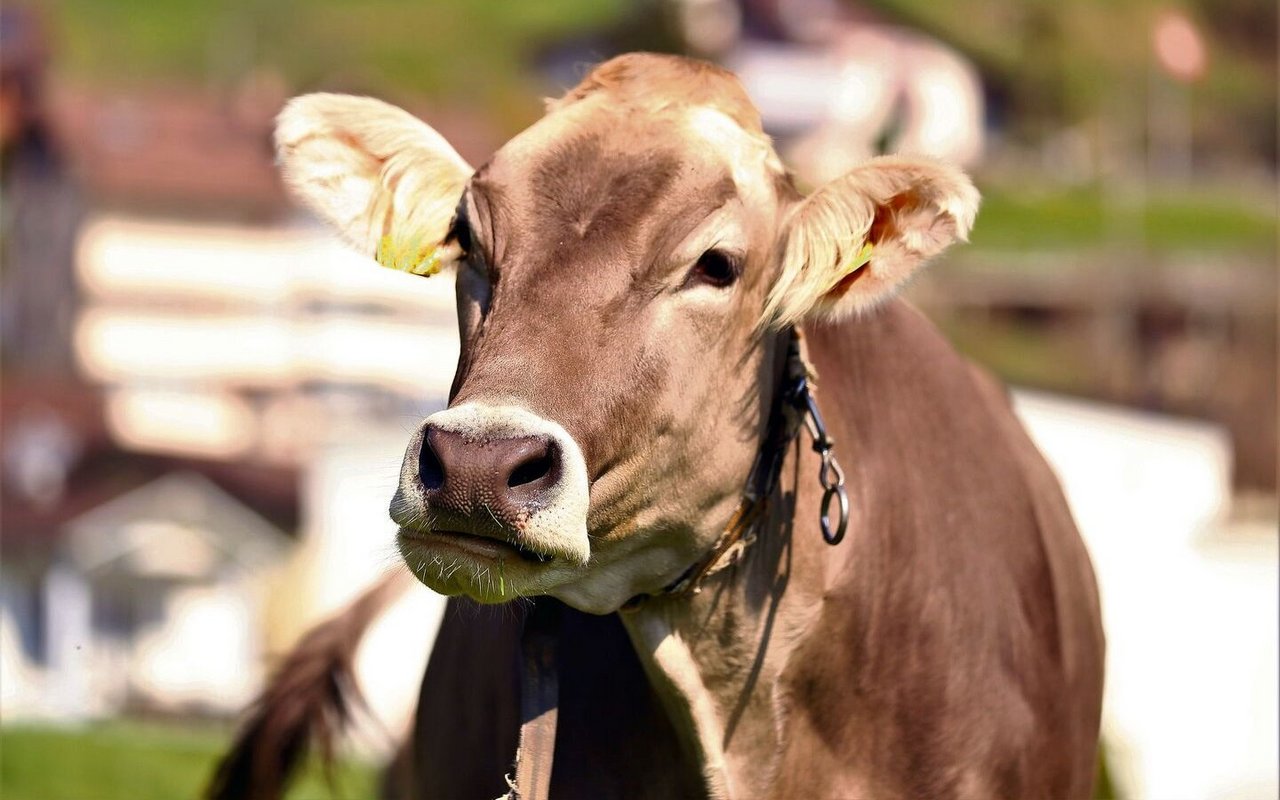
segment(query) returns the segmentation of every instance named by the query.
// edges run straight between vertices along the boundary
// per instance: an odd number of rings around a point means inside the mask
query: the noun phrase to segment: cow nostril
[[[555,465],[555,459],[552,451],[549,447],[546,451],[522,462],[512,471],[507,481],[508,488],[514,488],[538,481],[551,473]]]
[[[419,458],[418,473],[423,486],[427,490],[439,490],[443,485],[445,475],[443,465],[431,445],[428,436],[424,436]]]

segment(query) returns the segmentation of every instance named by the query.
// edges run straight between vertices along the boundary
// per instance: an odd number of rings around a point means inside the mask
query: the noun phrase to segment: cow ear
[[[832,319],[863,311],[891,297],[925,261],[958,240],[966,240],[979,204],[979,194],[966,175],[954,167],[923,158],[878,157],[825,185],[799,203],[787,221],[780,277],[770,292],[765,321],[782,327],[807,319]]]
[[[436,131],[403,110],[371,98],[322,93],[298,97],[288,102],[278,117],[275,135],[278,158],[287,188],[359,250],[386,266],[418,274],[431,274],[458,256],[458,247],[444,245],[462,191],[473,170]]]

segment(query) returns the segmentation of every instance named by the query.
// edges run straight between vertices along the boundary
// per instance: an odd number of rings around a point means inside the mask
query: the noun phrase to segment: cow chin
[[[504,557],[478,553],[445,541],[423,541],[428,537],[415,533],[408,533],[402,530],[397,540],[404,561],[419,580],[430,589],[446,596],[463,595],[482,604],[500,604],[524,597],[551,596],[580,611],[593,614],[607,614],[615,611],[630,599],[651,589],[630,570],[620,570],[617,565],[576,565],[565,562],[531,563],[510,553]],[[666,564],[654,564],[655,569]]]
[[[475,601],[486,604],[504,603],[522,597],[537,596],[553,592],[580,574],[582,567],[565,563],[539,563],[526,561],[511,551],[505,554],[478,552],[476,548],[460,546],[448,541],[449,535],[436,537],[404,532],[403,528],[397,539],[398,548],[406,564],[418,579],[430,589],[446,596],[464,595]]]

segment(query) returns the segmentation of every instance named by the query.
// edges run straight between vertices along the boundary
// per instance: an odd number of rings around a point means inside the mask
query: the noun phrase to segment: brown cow
[[[879,157],[805,197],[793,188],[736,79],[714,66],[675,57],[629,54],[602,65],[474,173],[435,132],[403,112],[369,99],[314,94],[291,102],[282,115],[277,139],[286,179],[301,198],[366,252],[420,274],[456,260],[461,352],[449,408],[429,417],[410,445],[392,509],[405,562],[430,588],[454,596],[425,678],[414,740],[401,761],[412,798],[490,798],[507,791],[520,723],[519,629],[528,601],[502,614],[474,606],[531,597],[564,605],[559,633],[560,695],[551,796],[575,798],[795,798],[1086,797],[1092,791],[1104,650],[1093,572],[1056,481],[1014,416],[1002,388],[955,353],[923,317],[892,295],[925,260],[967,234],[978,194],[960,172],[929,160]],[[670,590],[717,551],[772,426],[793,324],[803,326],[804,351],[846,475],[852,511],[846,540],[830,548],[819,533],[819,455],[793,442],[738,560],[717,560],[698,593]],[[216,784],[227,798],[273,772],[282,724],[296,744],[304,700],[268,695]],[[350,634],[360,622],[340,618],[331,625]]]

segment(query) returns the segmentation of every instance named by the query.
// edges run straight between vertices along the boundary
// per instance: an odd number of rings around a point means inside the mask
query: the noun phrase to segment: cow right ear
[[[780,327],[809,319],[836,319],[867,310],[891,298],[924,263],[956,242],[968,238],[981,198],[968,177],[956,168],[931,159],[884,155],[870,160],[814,192],[796,206],[789,220],[781,271],[767,302],[765,321]]]
[[[473,171],[441,135],[412,115],[394,106],[370,98],[320,93],[297,97],[287,103],[277,119],[275,142],[284,181],[293,194],[363,253],[374,257],[385,266],[421,275],[432,274],[460,255],[459,247],[444,242],[463,189]]]

